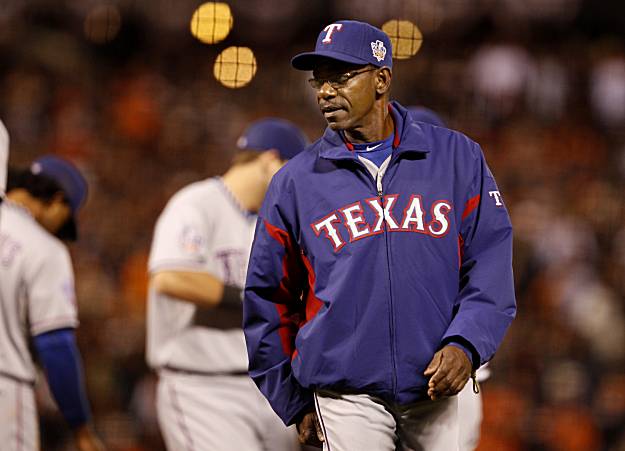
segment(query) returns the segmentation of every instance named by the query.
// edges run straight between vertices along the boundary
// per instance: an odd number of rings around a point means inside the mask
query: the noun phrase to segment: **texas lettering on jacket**
[[[404,206],[402,214],[396,214],[401,210],[398,206],[400,199],[400,194],[384,195],[383,205],[380,197],[375,197],[356,202],[337,209],[310,225],[317,236],[324,236],[330,243],[335,251],[339,251],[346,243],[355,241],[385,232],[411,232],[425,234],[435,238],[440,238],[446,235],[450,225],[448,216],[452,209],[452,203],[447,200],[437,200],[431,206],[427,217],[422,196],[417,194],[411,195]],[[365,218],[365,208],[371,210],[376,218],[370,224]]]

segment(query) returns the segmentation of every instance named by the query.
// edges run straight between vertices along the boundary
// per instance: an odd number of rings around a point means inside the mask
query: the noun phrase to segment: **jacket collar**
[[[429,153],[430,149],[429,142],[421,126],[411,118],[409,112],[397,102],[394,101],[389,104],[389,111],[393,118],[395,125],[395,137],[393,145],[395,154],[412,153]],[[358,158],[350,148],[351,144],[344,139],[342,133],[336,132],[327,127],[320,142],[321,144],[320,157],[332,160],[353,160]]]

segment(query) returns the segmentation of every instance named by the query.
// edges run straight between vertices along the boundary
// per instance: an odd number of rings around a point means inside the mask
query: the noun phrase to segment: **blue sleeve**
[[[460,279],[460,288],[456,303],[457,312],[443,338],[443,343],[456,342],[470,349],[473,355],[473,366],[477,368],[491,359],[499,346],[516,313],[516,306],[512,268],[512,228],[508,213],[494,178],[487,165],[481,150],[476,145],[477,165],[473,181],[468,193],[468,198],[460,227],[461,256]]]
[[[250,375],[283,422],[288,425],[297,422],[301,415],[313,409],[313,399],[311,391],[301,386],[292,373],[291,361],[295,353],[295,339],[300,324],[305,318],[305,304],[301,299],[303,283],[307,276],[306,269],[302,267],[301,254],[288,225],[283,209],[289,201],[287,193],[276,188],[274,176],[259,216],[249,264],[243,306],[245,335],[248,353]]]
[[[75,428],[89,421],[90,417],[90,411],[84,387],[80,355],[76,343],[73,329],[57,329],[34,337],[34,344],[43,367],[45,371],[47,380],[52,393],[61,412],[70,427]]]

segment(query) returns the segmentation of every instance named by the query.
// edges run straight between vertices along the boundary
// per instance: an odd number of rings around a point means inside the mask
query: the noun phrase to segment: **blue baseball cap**
[[[262,151],[273,149],[277,150],[280,156],[284,160],[288,160],[303,150],[308,144],[308,140],[302,131],[295,125],[289,121],[278,118],[264,118],[251,123],[237,142],[237,146],[241,149],[255,150]]]
[[[432,110],[428,108],[420,106],[408,106],[407,109],[414,120],[421,122],[429,123],[429,124],[441,127],[447,127],[447,126],[440,116]]]
[[[387,66],[392,69],[392,47],[389,36],[381,30],[367,23],[350,20],[341,20],[326,26],[319,35],[316,42],[315,51],[311,52],[301,53],[292,58],[291,63],[294,68],[300,70],[313,70],[319,63],[320,59],[327,58],[354,64],[363,65],[371,64],[377,67]]]
[[[58,235],[61,237],[75,240],[77,236],[76,217],[78,211],[82,206],[87,198],[88,188],[87,182],[81,173],[73,164],[66,160],[52,155],[48,155],[39,158],[31,164],[30,170],[33,174],[42,175],[56,182],[62,190],[64,194],[71,211],[71,216]]]

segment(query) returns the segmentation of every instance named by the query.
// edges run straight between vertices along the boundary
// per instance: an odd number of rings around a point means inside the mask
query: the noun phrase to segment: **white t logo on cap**
[[[335,23],[329,25],[324,28],[324,31],[326,31],[326,35],[322,41],[324,43],[331,43],[332,41],[332,35],[335,30],[340,31],[342,27],[342,24]]]

